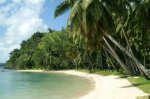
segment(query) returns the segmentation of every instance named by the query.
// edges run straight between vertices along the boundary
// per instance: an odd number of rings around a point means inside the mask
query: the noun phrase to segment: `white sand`
[[[95,82],[95,89],[90,92],[90,93],[85,96],[83,96],[79,99],[136,99],[137,96],[142,96],[149,95],[145,93],[139,89],[135,87],[126,79],[119,78],[118,76],[113,76],[115,75],[109,76],[102,76],[95,74],[89,74],[81,72],[74,71],[70,71],[71,70],[67,71],[59,71],[59,72],[68,74],[73,75],[84,77],[91,79]]]
[[[44,72],[44,70],[17,70],[15,71],[22,72]]]
[[[70,70],[66,70],[68,71],[51,71],[54,72],[59,73],[63,73],[71,75],[79,76],[87,78],[94,82],[95,82],[95,87],[91,92],[86,95],[79,98],[80,99],[136,99],[137,96],[142,96],[149,95],[145,93],[139,89],[135,87],[126,79],[120,78],[117,76],[112,75],[110,76],[103,76],[95,74],[90,74],[76,71]],[[20,71],[37,72],[43,72],[43,70],[18,70]]]

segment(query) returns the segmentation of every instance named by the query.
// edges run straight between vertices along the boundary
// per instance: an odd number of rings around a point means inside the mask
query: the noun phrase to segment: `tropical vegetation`
[[[50,69],[55,69],[53,70],[62,69],[88,69],[92,72],[98,69],[103,70],[114,70],[122,72],[129,75],[143,75],[150,80],[150,71],[147,69],[150,69],[150,19],[149,21],[150,13],[150,0],[63,0],[57,7],[54,14],[55,18],[56,18],[67,11],[70,11],[67,22],[67,28],[63,29],[60,31],[54,31],[50,29],[47,33],[36,33],[28,40],[21,43],[21,49],[16,49],[10,53],[10,58],[7,63],[9,67],[17,69],[29,69],[33,68]]]

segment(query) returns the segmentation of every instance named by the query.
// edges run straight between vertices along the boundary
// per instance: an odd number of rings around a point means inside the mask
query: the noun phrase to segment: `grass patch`
[[[95,74],[97,74],[105,76],[114,75],[120,75],[125,76],[120,73],[114,70],[115,71],[102,70],[94,70],[96,71],[92,73]],[[87,69],[75,69],[75,71],[86,72],[84,73],[89,73],[91,72]]]
[[[148,80],[141,76],[137,77],[129,77],[128,80],[135,86],[142,90],[146,93],[150,94],[150,80]]]
[[[97,74],[105,76],[114,75],[118,75],[120,73],[116,71],[108,71],[100,70],[96,70],[95,74]]]
[[[137,99],[150,99],[150,97],[148,96],[138,96]]]

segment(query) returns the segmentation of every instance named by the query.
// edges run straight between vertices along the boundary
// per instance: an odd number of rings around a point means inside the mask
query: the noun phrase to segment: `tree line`
[[[150,30],[150,19],[149,21],[150,13],[150,0],[63,0],[57,7],[54,15],[56,18],[67,11],[70,11],[67,22],[67,29],[57,32],[52,31],[49,33],[39,34],[43,35],[36,40],[32,39],[37,33],[33,35],[30,39],[21,44],[21,49],[16,49],[11,53],[10,58],[8,62],[11,66],[18,67],[22,66],[28,68],[32,68],[35,66],[39,66],[43,68],[54,69],[87,68],[93,71],[96,69],[114,69],[118,71],[123,70],[126,74],[133,75],[143,75],[147,78],[150,78],[149,70],[150,66],[150,34],[149,36]]]
[[[7,62],[7,66],[14,69],[47,69],[51,70],[68,69],[79,69],[77,68],[84,69],[107,69],[107,65],[104,65],[103,66],[101,62],[103,61],[103,63],[103,64],[107,63],[105,62],[106,60],[105,59],[103,60],[101,59],[101,54],[99,49],[99,51],[95,51],[93,54],[89,54],[89,52],[86,48],[81,45],[80,41],[76,41],[76,43],[73,42],[73,38],[74,37],[70,36],[70,31],[64,29],[60,31],[53,31],[44,33],[38,32],[34,33],[31,38],[27,39],[29,40],[24,41],[20,44],[21,48],[19,49],[15,49],[10,53],[10,57],[8,61]],[[105,55],[102,56],[105,57]]]

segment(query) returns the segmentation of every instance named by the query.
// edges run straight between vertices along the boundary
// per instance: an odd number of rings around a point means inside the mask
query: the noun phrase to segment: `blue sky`
[[[43,32],[50,28],[57,30],[61,30],[61,28],[66,26],[66,24],[68,13],[66,13],[63,15],[55,19],[54,18],[54,12],[56,7],[59,3],[63,1],[64,0],[0,0],[0,41],[0,62],[5,62],[8,60],[9,56],[9,54],[13,49],[18,48],[20,47],[20,43],[24,40],[28,39],[34,32],[39,31]]]
[[[66,13],[62,15],[55,19],[54,18],[54,12],[56,7],[59,3],[63,1],[64,0],[53,0],[53,3],[52,0],[46,0],[46,2],[45,2],[41,16],[45,23],[51,28],[57,30],[59,30],[63,27],[61,26],[66,26],[67,19],[68,13]]]

